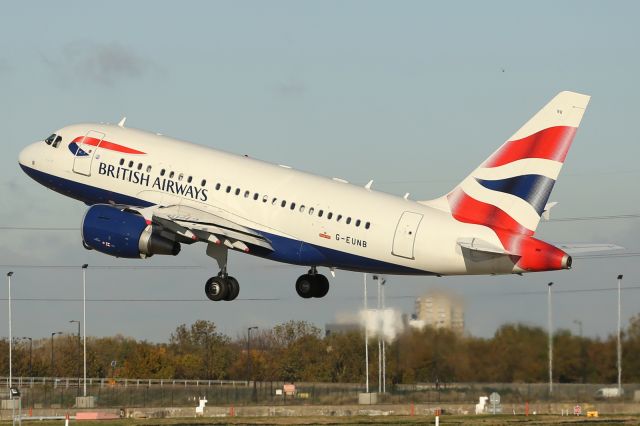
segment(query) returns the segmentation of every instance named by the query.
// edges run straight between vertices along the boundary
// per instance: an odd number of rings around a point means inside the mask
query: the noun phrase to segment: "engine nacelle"
[[[83,219],[81,231],[84,245],[106,254],[117,257],[126,258],[140,258],[149,257],[154,254],[165,255],[177,255],[180,250],[180,244],[176,242],[153,233],[152,228],[141,215],[123,210],[109,205],[94,205],[88,209]]]

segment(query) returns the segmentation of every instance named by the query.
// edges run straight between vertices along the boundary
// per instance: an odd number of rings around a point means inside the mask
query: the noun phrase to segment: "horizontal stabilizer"
[[[565,251],[566,253],[571,254],[586,253],[591,252],[606,251],[621,250],[625,248],[614,244],[597,244],[575,243],[561,243],[556,245],[557,247]]]
[[[457,240],[457,244],[461,247],[470,250],[488,253],[497,254],[510,255],[512,254],[504,250],[504,249],[479,238],[461,238]]]

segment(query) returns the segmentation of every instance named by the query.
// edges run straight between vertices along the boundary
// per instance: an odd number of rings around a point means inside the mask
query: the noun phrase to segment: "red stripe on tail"
[[[538,158],[564,162],[569,149],[578,128],[565,126],[557,126],[545,129],[524,138],[507,142],[484,163],[482,167],[496,167],[526,158]]]

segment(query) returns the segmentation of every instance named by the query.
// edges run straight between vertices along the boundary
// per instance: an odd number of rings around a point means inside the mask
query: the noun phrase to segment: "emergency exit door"
[[[392,252],[393,255],[414,260],[414,247],[417,231],[423,216],[422,214],[406,211],[402,215],[398,223],[394,237]]]

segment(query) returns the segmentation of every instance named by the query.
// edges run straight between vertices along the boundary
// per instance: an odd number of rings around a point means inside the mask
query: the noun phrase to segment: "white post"
[[[548,342],[549,374],[549,393],[551,394],[553,391],[553,377],[552,373],[553,365],[553,343],[552,320],[552,307],[551,290],[553,282],[548,283]]]
[[[365,322],[365,363],[366,385],[366,392],[369,393],[369,365],[368,342],[368,314],[367,291],[367,274],[365,273],[363,274],[364,282],[364,300]]]
[[[381,393],[382,391],[382,351],[381,338],[380,333],[381,335],[381,330],[379,329],[377,330],[378,334],[378,392]],[[377,281],[377,294],[378,298],[377,311],[377,327],[380,328],[381,324],[380,325],[381,291],[381,282],[382,278],[380,276]]]
[[[86,270],[88,266],[87,264],[82,265],[83,277],[83,396],[86,397],[87,395],[87,375],[86,352]]]
[[[618,293],[617,332],[617,356],[618,378],[618,396],[621,396],[622,392],[621,382],[622,374],[622,357],[621,334],[621,281],[624,275],[618,275],[618,287],[617,285]]]
[[[386,394],[386,345],[384,333],[381,333],[382,337],[382,392]],[[384,316],[385,306],[385,293],[384,286],[386,283],[386,279],[381,279],[382,307],[382,311]],[[384,330],[384,321],[382,326]]]
[[[11,278],[14,272],[7,273],[8,283],[8,304],[9,326],[9,386],[7,387],[12,388],[12,348],[13,344],[12,337],[12,311],[11,288]],[[12,405],[13,403],[13,397],[12,399]]]

